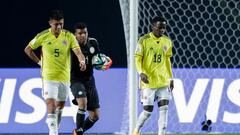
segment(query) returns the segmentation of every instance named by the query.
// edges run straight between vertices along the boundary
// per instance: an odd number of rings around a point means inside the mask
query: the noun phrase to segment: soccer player
[[[150,117],[153,110],[155,99],[158,103],[159,116],[158,123],[158,135],[165,135],[167,124],[168,105],[170,96],[170,92],[173,90],[174,84],[172,79],[172,75],[171,62],[170,58],[172,55],[172,51],[173,45],[171,39],[167,37],[164,33],[166,30],[166,21],[163,17],[157,16],[152,19],[151,25],[152,31],[139,38],[137,49],[136,47],[135,56],[136,67],[140,77],[141,101],[143,105],[143,110],[140,115],[137,122],[135,129],[133,131],[133,135],[140,135],[140,130],[143,126],[146,120]]]
[[[58,135],[58,127],[60,122],[61,114],[63,109],[69,92],[70,86],[70,56],[71,49],[77,57],[79,66],[79,70],[84,71],[86,68],[85,62],[85,58],[80,49],[80,47],[73,34],[67,30],[63,29],[64,22],[64,18],[62,10],[54,10],[50,12],[50,18],[49,22],[50,28],[43,31],[36,35],[30,42],[27,46],[24,51],[28,55],[30,59],[37,63],[41,66],[42,73],[43,87],[43,95],[45,99],[47,107],[47,122],[49,129],[49,135]],[[39,47],[41,47],[41,59],[35,54],[34,50]]]
[[[79,66],[77,58],[74,55],[72,58],[71,82],[71,89],[73,94],[75,98],[73,101],[74,105],[78,105],[78,110],[76,116],[76,129],[74,129],[74,135],[81,135],[87,130],[92,127],[99,118],[99,111],[100,106],[99,103],[99,99],[97,89],[95,84],[95,80],[93,74],[92,58],[95,54],[100,53],[100,51],[98,43],[96,39],[88,37],[88,33],[87,26],[83,23],[80,22],[75,25],[75,36],[77,40],[81,47],[81,49],[86,59],[86,70],[84,71],[79,71]],[[101,70],[106,70],[108,69],[111,63],[110,63],[103,67],[105,67],[106,68]],[[85,120],[85,114],[87,110],[89,115]]]

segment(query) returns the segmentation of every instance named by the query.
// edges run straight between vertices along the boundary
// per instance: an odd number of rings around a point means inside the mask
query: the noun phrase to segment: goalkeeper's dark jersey
[[[80,45],[81,49],[82,52],[85,57],[86,66],[86,70],[84,71],[80,71],[79,62],[75,54],[72,51],[71,64],[71,79],[76,80],[80,80],[85,79],[83,80],[88,80],[92,77],[93,73],[92,58],[95,54],[100,53],[100,51],[98,43],[96,39],[92,38],[88,38],[88,40],[86,44],[84,46]]]

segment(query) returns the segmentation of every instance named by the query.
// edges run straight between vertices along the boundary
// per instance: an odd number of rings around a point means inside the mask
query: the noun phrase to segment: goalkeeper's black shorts
[[[75,98],[79,98],[86,97],[87,99],[87,110],[92,110],[98,108],[100,108],[99,102],[99,98],[95,83],[95,80],[93,76],[89,79],[85,80],[81,79],[77,79],[71,80],[71,87],[70,85],[72,93]]]

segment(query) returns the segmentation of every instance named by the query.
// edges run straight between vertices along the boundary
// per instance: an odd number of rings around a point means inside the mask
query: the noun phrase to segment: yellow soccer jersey
[[[145,73],[148,77],[149,82],[150,83],[146,84],[141,81],[140,82],[140,87],[141,89],[150,88],[159,88],[168,86],[170,82],[169,79],[172,78],[172,73],[170,57],[172,56],[172,51],[173,45],[171,40],[166,36],[165,35],[159,38],[155,37],[152,33],[148,33],[140,38],[135,52],[135,57],[136,67],[139,74],[141,73]]]
[[[30,41],[30,47],[34,50],[41,46],[42,48],[42,58],[41,56],[42,64],[42,76],[43,80],[59,81],[64,82],[70,82],[70,50],[72,49],[79,48],[79,45],[74,35],[70,32],[66,30],[62,30],[60,34],[57,39],[52,33],[50,28],[38,34],[37,35],[34,39]]]

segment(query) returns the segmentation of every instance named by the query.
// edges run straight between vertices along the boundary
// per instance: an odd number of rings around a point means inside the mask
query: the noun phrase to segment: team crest
[[[94,47],[90,47],[89,50],[92,55],[95,51],[95,48]]]
[[[65,40],[63,40],[62,43],[63,45],[67,45],[67,41]]]
[[[82,95],[83,93],[84,92],[80,91],[79,90],[78,95]]]
[[[163,45],[163,51],[166,52],[168,48],[167,45]]]

